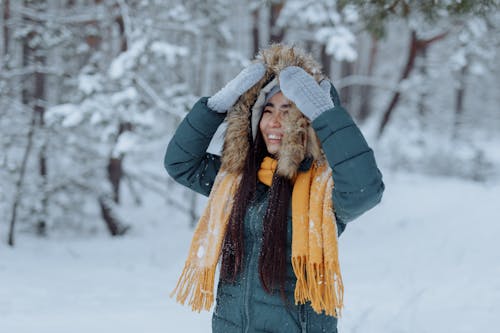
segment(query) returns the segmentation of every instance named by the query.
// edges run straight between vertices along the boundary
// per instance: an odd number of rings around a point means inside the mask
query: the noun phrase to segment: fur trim
[[[326,77],[321,72],[321,66],[308,54],[298,48],[281,44],[274,44],[267,49],[261,50],[255,61],[264,63],[267,69],[263,78],[239,98],[228,114],[227,120],[228,124],[222,154],[222,168],[231,173],[239,174],[243,171],[248,150],[253,139],[251,127],[251,111],[262,88],[279,75],[280,71],[289,66],[297,66],[302,68],[311,75],[319,82]],[[295,177],[300,164],[306,156],[318,160],[324,158],[319,141],[307,118],[294,106],[289,110],[289,115],[283,123],[284,129],[284,135],[278,158],[278,165],[277,170],[278,174],[291,179]]]

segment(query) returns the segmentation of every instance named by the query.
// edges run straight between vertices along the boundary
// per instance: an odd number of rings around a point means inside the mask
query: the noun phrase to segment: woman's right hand
[[[254,63],[245,68],[234,78],[229,82],[220,90],[218,92],[208,99],[207,104],[211,110],[221,113],[226,113],[234,104],[240,96],[262,79],[266,71],[266,69],[263,63],[257,62],[259,63]]]

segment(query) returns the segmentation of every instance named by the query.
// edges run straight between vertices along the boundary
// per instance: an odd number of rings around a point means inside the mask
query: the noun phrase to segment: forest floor
[[[386,191],[381,204],[348,226],[340,241],[341,264],[345,286],[345,309],[339,324],[339,332],[350,333],[498,332],[500,307],[500,215],[498,208],[500,184],[477,183],[463,180],[399,173],[385,175]],[[9,248],[2,237],[0,248],[0,332],[29,333],[189,332],[210,332],[211,313],[197,314],[174,302],[169,296],[183,265],[192,232],[185,217],[174,211],[167,211],[162,200],[150,199],[144,207],[130,209],[127,216],[134,221],[134,227],[126,237],[112,239],[103,232],[93,236],[73,237],[52,235],[44,239],[18,233],[16,248]]]

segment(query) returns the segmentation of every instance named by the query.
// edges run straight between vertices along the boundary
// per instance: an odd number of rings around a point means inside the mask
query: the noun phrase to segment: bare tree
[[[425,52],[429,46],[445,37],[449,33],[446,31],[427,39],[418,39],[416,30],[411,30],[406,64],[403,69],[399,79],[399,83],[408,78],[415,67],[415,60]],[[378,137],[381,137],[387,125],[388,124],[402,94],[398,91],[392,97],[387,107],[383,113],[382,119],[377,131]]]

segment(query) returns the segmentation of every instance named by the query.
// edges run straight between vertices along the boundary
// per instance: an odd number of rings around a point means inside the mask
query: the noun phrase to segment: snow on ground
[[[500,214],[497,210],[500,193],[500,185],[487,185],[448,179],[401,175],[386,178],[387,189],[381,205],[349,226],[341,240],[342,264],[346,286],[346,310],[340,326],[344,332],[498,332],[500,308],[500,246],[498,240],[500,233]]]
[[[500,308],[500,246],[497,239],[500,234],[500,215],[496,208],[500,194],[500,184],[480,184],[453,179],[435,178],[405,174],[385,176],[387,189],[382,203],[349,226],[340,241],[341,261],[345,285],[345,309],[339,327],[341,333],[482,332],[498,332]],[[18,234],[16,249],[7,248],[3,239],[0,245],[0,332],[27,333],[149,332],[210,332],[210,313],[197,314],[177,304],[168,297],[182,268],[191,236],[186,219],[173,211],[166,211],[161,200],[151,200],[146,207],[130,211],[130,219],[135,221],[133,231],[124,238],[112,239],[104,235],[75,239],[54,236],[47,240]]]

